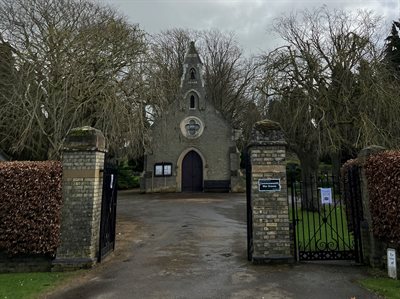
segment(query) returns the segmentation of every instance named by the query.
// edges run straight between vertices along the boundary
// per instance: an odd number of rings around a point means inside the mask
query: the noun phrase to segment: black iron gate
[[[294,235],[295,253],[297,260],[354,260],[357,262],[362,262],[362,251],[361,244],[360,223],[362,219],[362,212],[359,173],[357,168],[349,172],[342,182],[332,175],[326,174],[322,174],[317,177],[310,177],[303,181],[297,180],[292,176],[289,180],[290,189],[288,193],[289,204],[291,202],[291,217],[293,225]]]
[[[114,163],[106,157],[104,164],[103,177],[102,205],[101,211],[100,234],[100,246],[98,260],[99,262],[109,253],[114,250],[115,244],[116,218],[117,192],[117,167],[115,163]]]
[[[251,195],[252,179],[251,172],[252,174],[251,163],[251,159],[250,154],[248,148],[245,153],[246,173],[246,195],[247,217],[247,252],[248,260],[250,261],[252,260],[253,246],[253,225],[252,212]]]

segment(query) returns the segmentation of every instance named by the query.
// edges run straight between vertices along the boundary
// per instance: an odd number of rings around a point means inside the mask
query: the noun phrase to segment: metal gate
[[[103,177],[102,207],[101,210],[100,235],[99,253],[98,260],[99,262],[109,253],[114,250],[115,246],[116,217],[117,193],[117,166],[106,156],[104,164]]]
[[[291,202],[291,216],[294,233],[295,255],[298,260],[354,260],[357,262],[362,262],[362,251],[361,244],[360,223],[362,219],[361,197],[359,175],[358,169],[354,169],[348,172],[347,177],[342,182],[334,176],[327,174],[321,174],[317,177],[310,177],[303,181],[297,180],[292,176],[289,180],[290,189],[288,193],[289,204]]]
[[[246,195],[247,217],[247,256],[249,261],[253,260],[252,259],[253,247],[253,221],[251,197],[252,179],[251,173],[252,174],[251,163],[251,159],[248,148],[245,153],[246,173]]]

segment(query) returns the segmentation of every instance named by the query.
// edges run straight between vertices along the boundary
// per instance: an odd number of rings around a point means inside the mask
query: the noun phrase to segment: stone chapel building
[[[183,63],[183,75],[181,79],[180,93],[177,98],[166,110],[162,116],[155,121],[151,128],[151,144],[146,152],[144,170],[141,180],[141,190],[147,192],[224,192],[235,191],[235,186],[240,182],[239,173],[240,159],[234,136],[234,130],[224,117],[214,107],[207,99],[202,69],[203,65],[193,41],[191,42]]]

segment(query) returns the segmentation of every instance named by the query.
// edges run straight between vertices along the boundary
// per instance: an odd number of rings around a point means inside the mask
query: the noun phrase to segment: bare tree
[[[184,29],[176,29],[167,30],[154,35],[149,38],[150,51],[148,57],[146,65],[146,88],[144,95],[147,104],[152,107],[153,117],[158,116],[165,108],[165,107],[176,99],[179,92],[181,78],[182,76],[184,58],[191,40],[194,39],[194,32]]]
[[[281,109],[270,110],[271,117],[283,124],[292,148],[298,155],[304,169],[317,164],[309,162],[313,157],[318,161],[316,153],[325,153],[333,155],[338,161],[343,154],[353,154],[364,146],[375,143],[387,146],[395,146],[399,144],[398,134],[394,127],[399,125],[398,114],[400,110],[397,91],[387,84],[387,72],[381,63],[383,50],[379,43],[380,35],[379,19],[370,12],[362,11],[353,14],[338,10],[330,11],[325,7],[312,11],[304,11],[300,14],[281,18],[275,22],[275,30],[288,45],[260,57],[264,67],[264,76],[259,85],[264,94]],[[284,106],[291,112],[285,111]],[[307,157],[303,157],[304,152]]]
[[[202,42],[202,51],[204,58],[206,85],[209,99],[219,111],[221,111],[226,118],[233,121],[234,125],[239,125],[240,113],[253,100],[253,80],[255,79],[257,66],[252,58],[245,58],[242,51],[237,42],[233,33],[225,34],[215,30],[201,32]]]
[[[142,117],[143,104],[138,96],[141,87],[143,67],[143,57],[146,51],[146,46],[144,32],[136,25],[130,25],[112,9],[84,0],[0,0],[0,39],[2,43],[10,44],[12,48],[14,73],[11,96],[1,98],[4,103],[0,108],[0,146],[6,146],[17,157],[36,159],[58,158],[65,137],[72,127],[90,125],[104,131],[111,152],[135,155],[140,149],[144,124]]]

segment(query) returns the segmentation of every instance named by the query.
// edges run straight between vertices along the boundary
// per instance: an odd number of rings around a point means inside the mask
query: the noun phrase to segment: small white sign
[[[396,257],[396,253],[395,249],[388,248],[387,251],[387,259],[388,275],[390,278],[397,279],[397,267],[396,263],[397,263]]]
[[[110,187],[110,189],[113,189],[114,175],[115,174],[111,174]]]
[[[322,205],[327,204],[332,204],[332,188],[320,188],[321,201]]]

